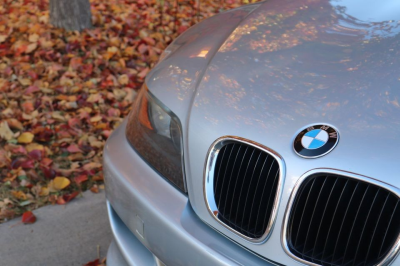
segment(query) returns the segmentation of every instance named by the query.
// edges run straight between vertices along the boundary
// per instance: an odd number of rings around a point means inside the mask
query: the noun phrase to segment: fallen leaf
[[[80,194],[80,192],[78,191],[76,191],[70,194],[67,194],[63,195],[63,198],[66,203],[70,201],[76,197],[76,196]]]
[[[34,134],[33,134],[29,132],[25,132],[23,133],[19,136],[17,140],[18,140],[18,143],[28,144],[32,142],[34,138]]]
[[[44,146],[40,144],[36,143],[31,143],[29,144],[28,144],[25,148],[28,153],[34,150],[36,150],[43,151],[44,150]]]
[[[87,263],[83,266],[99,266],[100,264],[100,263],[99,259],[97,259],[95,260]]]
[[[0,35],[0,43],[6,42],[4,41],[6,40],[8,36],[6,35]]]
[[[34,51],[37,47],[37,43],[32,43],[28,45],[26,51],[24,51],[28,54]]]
[[[87,181],[88,179],[87,175],[80,175],[76,177],[75,176],[74,180],[77,184],[81,184],[83,182]]]
[[[11,194],[16,198],[20,200],[25,200],[27,199],[27,195],[24,192],[20,191],[12,191]]]
[[[76,144],[72,144],[68,146],[67,151],[70,153],[81,153],[83,152]]]
[[[94,193],[99,193],[99,189],[97,185],[93,185],[90,189],[91,192]]]
[[[68,178],[64,177],[55,177],[53,181],[53,188],[57,190],[61,190],[65,188],[70,185],[70,180]]]
[[[43,197],[44,196],[48,196],[49,194],[49,189],[46,187],[41,187],[41,189],[39,193],[40,194],[38,195]]]
[[[31,211],[27,211],[23,213],[22,218],[22,222],[25,224],[31,224],[36,222],[36,217]]]
[[[12,139],[14,134],[9,127],[7,121],[4,121],[0,123],[0,138],[2,138],[6,140],[8,140]]]
[[[37,42],[39,38],[39,35],[35,33],[28,36],[30,37],[28,38],[29,42]]]

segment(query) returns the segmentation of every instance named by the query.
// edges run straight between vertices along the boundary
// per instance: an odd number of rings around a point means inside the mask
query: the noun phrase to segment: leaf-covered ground
[[[135,90],[139,88],[150,68],[156,63],[161,52],[172,40],[193,24],[220,11],[236,7],[249,1],[233,0],[202,0],[198,1],[130,0],[91,0],[94,29],[77,32],[67,32],[49,25],[48,0],[4,0],[0,8],[0,223],[46,204],[65,204],[88,188],[95,193],[104,188],[102,170],[102,149],[107,138],[128,113]]]

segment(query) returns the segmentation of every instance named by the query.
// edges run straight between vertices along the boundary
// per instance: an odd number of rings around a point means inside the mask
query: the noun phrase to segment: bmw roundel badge
[[[334,149],[337,144],[339,140],[339,135],[337,130],[332,127],[327,125],[320,124],[311,126],[301,131],[296,137],[294,141],[294,149],[297,154],[302,157],[307,158],[315,158],[320,157],[325,155]]]

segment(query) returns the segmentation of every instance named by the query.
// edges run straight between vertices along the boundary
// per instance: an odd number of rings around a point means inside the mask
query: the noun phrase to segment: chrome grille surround
[[[214,219],[220,224],[250,243],[257,244],[264,243],[269,237],[272,231],[275,222],[280,199],[281,198],[282,190],[285,174],[285,166],[284,161],[278,153],[258,143],[240,137],[232,136],[223,136],[215,141],[211,146],[208,152],[208,156],[206,161],[204,179],[204,189],[203,191],[206,205],[209,212]],[[268,224],[264,233],[260,238],[251,238],[239,232],[222,221],[218,217],[218,209],[215,201],[214,188],[214,173],[219,152],[220,152],[222,148],[228,144],[236,142],[247,145],[259,150],[274,158],[278,164],[279,170],[278,182],[276,192],[271,211],[270,220],[269,218]]]
[[[365,182],[387,190],[392,193],[400,199],[400,189],[366,176],[360,175],[353,173],[335,169],[325,168],[318,168],[309,171],[302,175],[296,184],[292,192],[287,205],[285,212],[284,219],[282,224],[281,237],[281,241],[284,251],[293,259],[307,265],[318,266],[322,266],[320,265],[303,259],[298,257],[291,252],[289,246],[288,240],[289,236],[288,228],[290,219],[290,215],[297,195],[304,181],[305,181],[310,177],[316,175],[334,175],[341,176],[347,178]],[[395,259],[398,255],[400,248],[400,234],[396,239],[393,246],[383,259],[378,263],[374,265],[378,266],[386,266],[391,264]]]

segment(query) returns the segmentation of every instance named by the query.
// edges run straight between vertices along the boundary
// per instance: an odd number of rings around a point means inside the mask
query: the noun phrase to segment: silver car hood
[[[200,218],[230,238],[264,257],[286,265],[295,265],[294,261],[283,252],[280,239],[283,217],[288,199],[295,184],[305,172],[318,168],[327,168],[350,172],[369,177],[393,186],[395,190],[400,188],[400,7],[399,1],[349,1],[305,0],[289,1],[271,0],[258,5],[253,5],[218,15],[194,27],[178,39],[171,47],[171,54],[149,74],[146,81],[149,89],[181,119],[185,134],[185,163],[189,198],[194,209]],[[225,135],[237,136],[257,142],[277,152],[284,160],[286,167],[286,175],[275,227],[269,240],[265,244],[257,245],[245,241],[217,223],[208,212],[203,195],[204,168],[208,150],[213,141]],[[293,140],[300,129],[316,123],[332,125],[339,131],[340,140],[336,148],[328,155],[315,159],[305,159],[296,155],[292,147]]]

